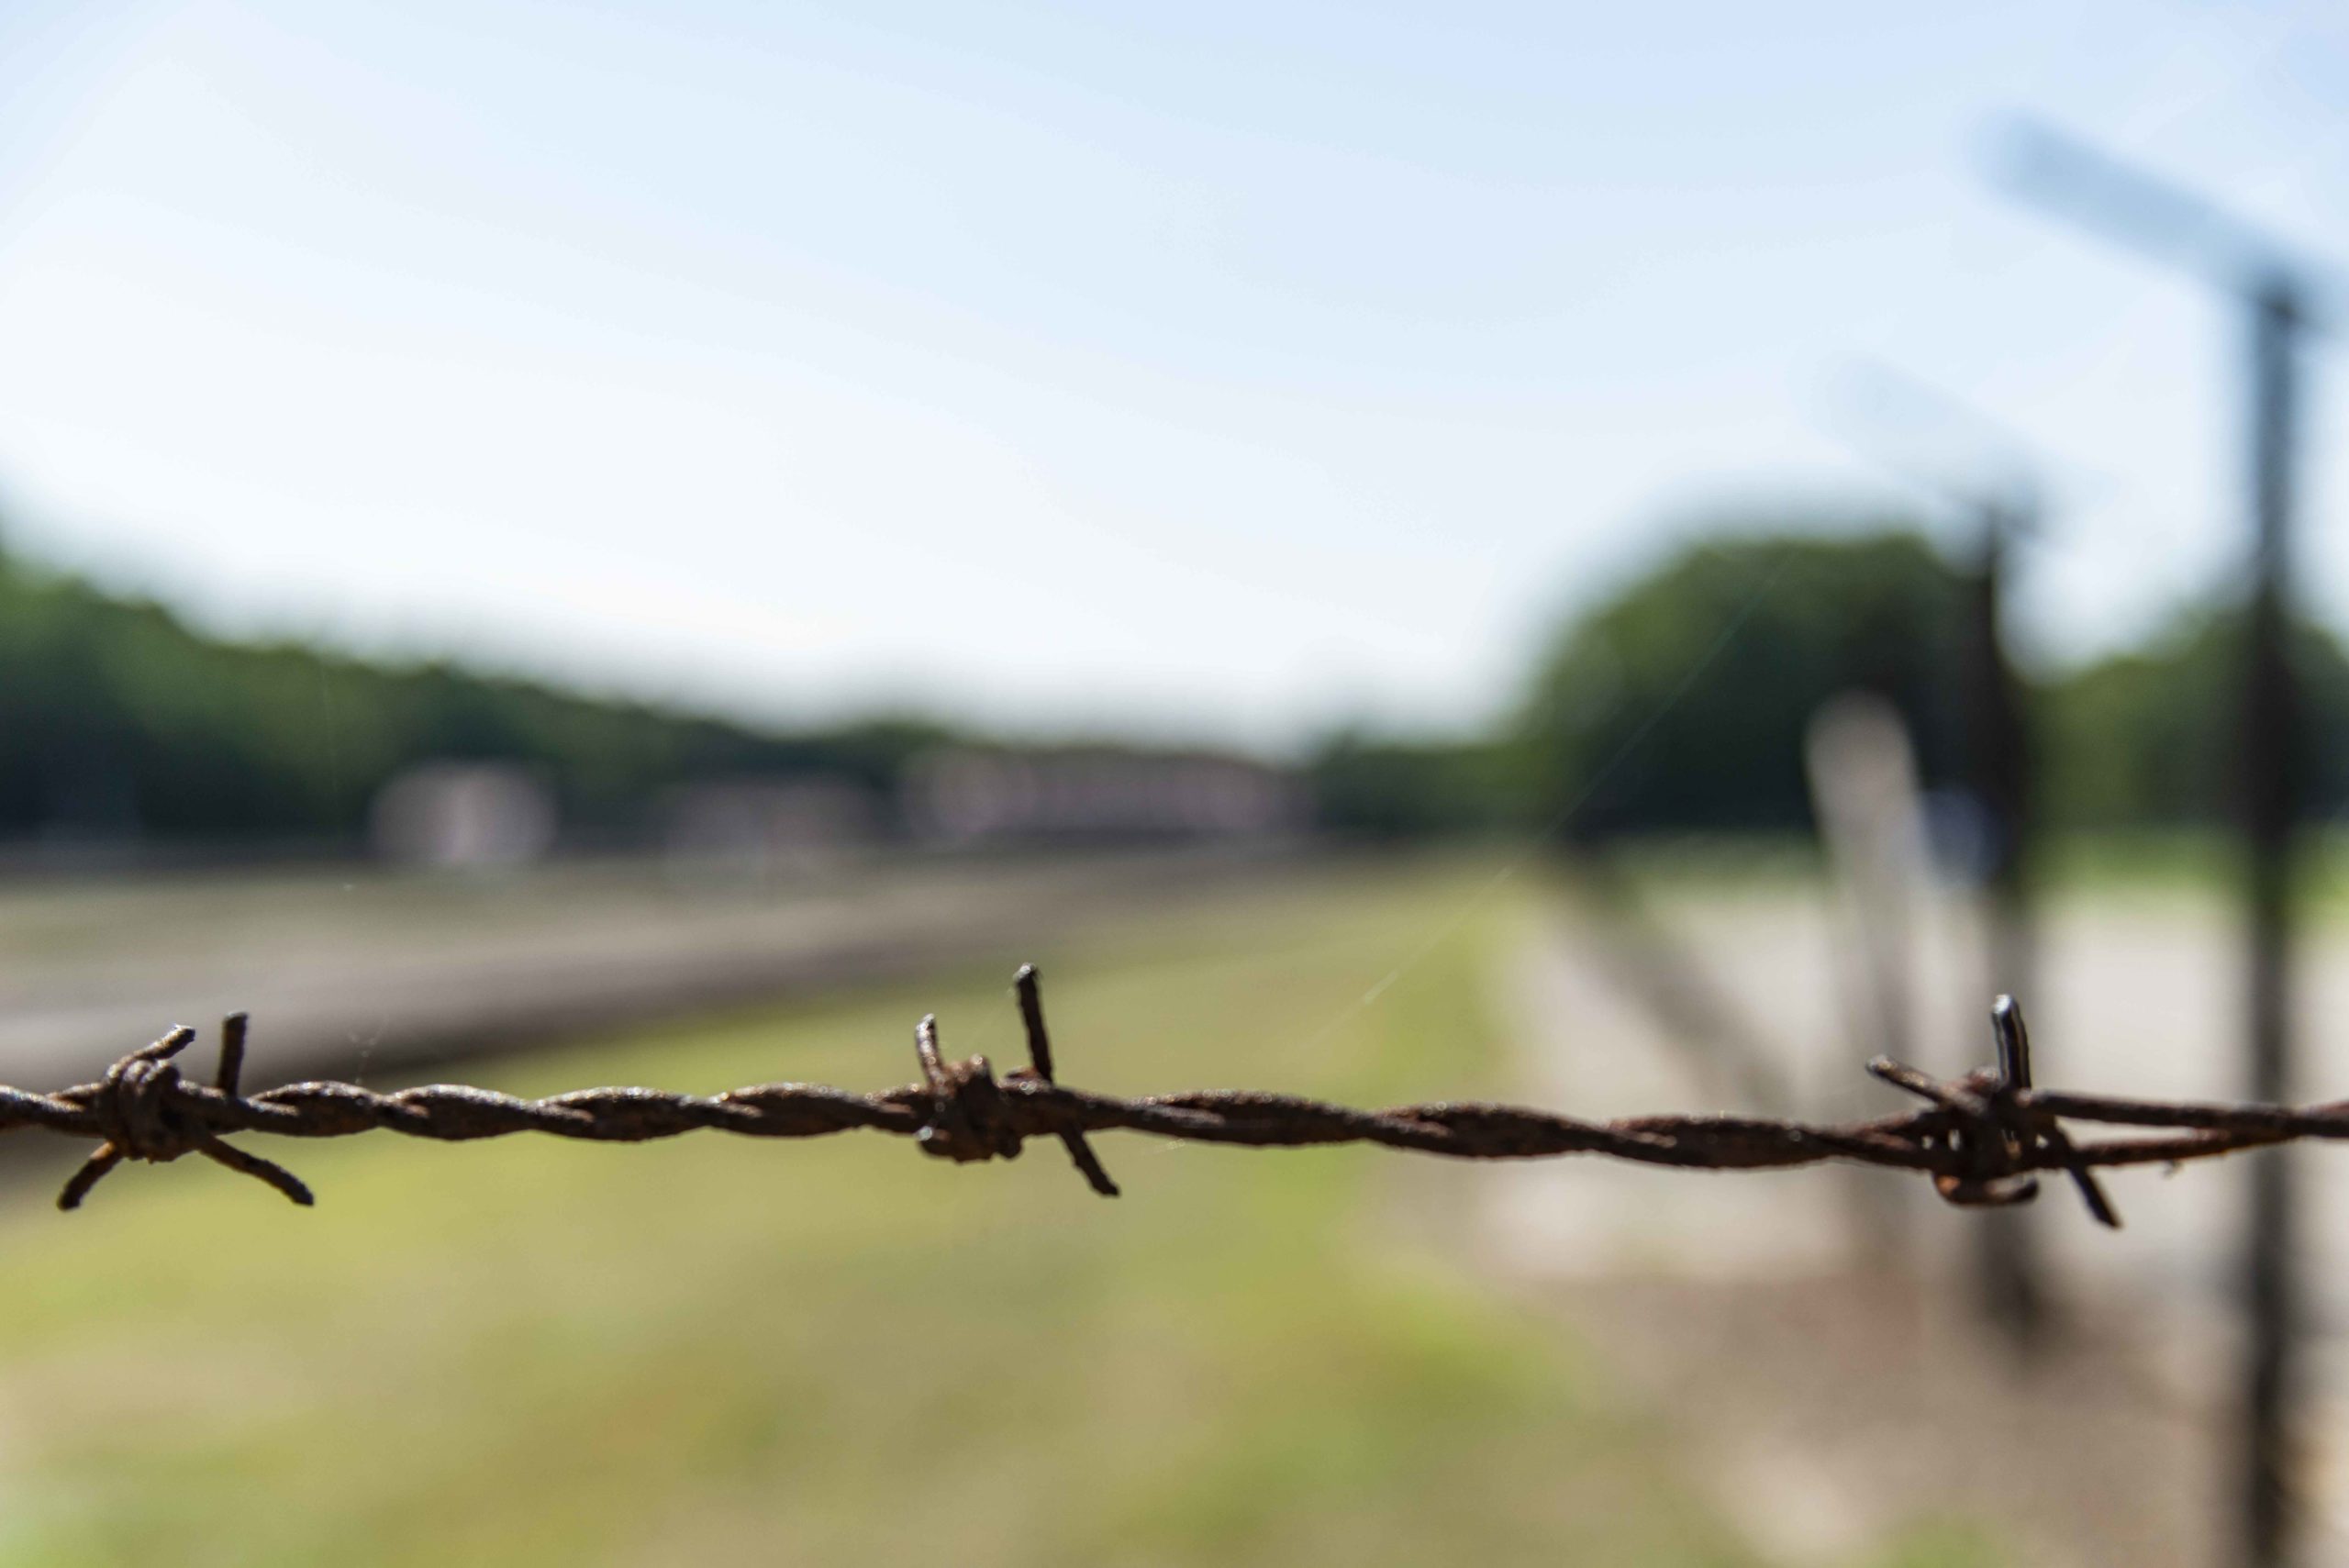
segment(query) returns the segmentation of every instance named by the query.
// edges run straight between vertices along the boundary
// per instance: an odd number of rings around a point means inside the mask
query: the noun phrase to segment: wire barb
[[[1018,1157],[1023,1135],[1012,1122],[988,1060],[981,1055],[951,1063],[941,1060],[935,1015],[923,1017],[916,1030],[917,1053],[932,1097],[931,1115],[915,1135],[924,1152],[961,1162]]]
[[[307,1187],[284,1167],[226,1144],[201,1121],[188,1117],[186,1089],[173,1058],[196,1038],[195,1029],[180,1025],[151,1044],[134,1051],[115,1064],[101,1083],[66,1091],[59,1099],[87,1107],[105,1140],[61,1189],[57,1206],[65,1212],[77,1208],[96,1184],[127,1157],[163,1164],[193,1151],[273,1186],[299,1206],[309,1207],[316,1201]],[[240,1011],[224,1018],[215,1094],[237,1101],[249,1018]]]
[[[334,1081],[298,1083],[246,1096],[239,1086],[248,1029],[242,1013],[223,1021],[219,1066],[211,1085],[188,1083],[173,1060],[195,1037],[184,1027],[127,1054],[100,1081],[47,1095],[0,1086],[0,1132],[28,1126],[101,1140],[60,1194],[60,1207],[71,1210],[127,1158],[162,1163],[195,1152],[309,1206],[310,1191],[283,1167],[224,1142],[226,1134],[258,1131],[299,1138],[343,1137],[377,1129],[446,1141],[532,1133],[597,1141],[640,1142],[707,1129],[760,1138],[818,1138],[860,1129],[912,1138],[926,1154],[960,1162],[1015,1158],[1028,1138],[1056,1137],[1095,1192],[1118,1195],[1086,1135],[1119,1129],[1184,1140],[1264,1149],[1360,1143],[1462,1159],[1508,1160],[1586,1155],[1684,1170],[1753,1171],[1798,1168],[1839,1160],[1928,1173],[1944,1200],[1962,1207],[2016,1205],[2035,1196],[2038,1172],[2064,1171],[2099,1223],[2121,1223],[2093,1173],[2102,1167],[2188,1162],[2301,1140],[2349,1140],[2349,1103],[2307,1107],[2152,1101],[2043,1090],[2032,1084],[2029,1037],[2019,1006],[2001,996],[1991,1013],[1998,1064],[1949,1083],[1880,1057],[1868,1071],[1925,1104],[1901,1114],[1836,1125],[1723,1115],[1665,1114],[1593,1122],[1522,1106],[1445,1101],[1375,1110],[1260,1091],[1206,1091],[1127,1100],[1058,1084],[1035,969],[1025,967],[1014,980],[1031,1061],[999,1082],[985,1056],[948,1062],[932,1016],[915,1031],[920,1082],[865,1095],[823,1085],[774,1082],[707,1097],[640,1088],[594,1088],[532,1101],[463,1085],[433,1084],[385,1094]],[[2076,1141],[2065,1122],[2158,1129],[2154,1134]]]
[[[2008,1207],[2033,1200],[2040,1187],[2032,1170],[2053,1167],[2066,1171],[2092,1217],[2109,1229],[2121,1228],[2115,1209],[2054,1114],[2031,1101],[2032,1070],[2028,1030],[2019,1002],[2002,994],[1991,1006],[1998,1066],[1972,1073],[1956,1084],[1941,1084],[1912,1068],[1879,1056],[1867,1065],[1872,1074],[1936,1106],[1950,1120],[1944,1131],[1927,1135],[1928,1144],[1949,1151],[1955,1168],[1934,1173],[1935,1189],[1945,1201],[1960,1207]]]

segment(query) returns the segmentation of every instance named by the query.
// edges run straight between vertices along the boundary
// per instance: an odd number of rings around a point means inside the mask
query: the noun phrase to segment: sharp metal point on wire
[[[2027,1095],[2033,1087],[2029,1033],[2021,1005],[2011,995],[1999,995],[1993,1003],[1992,1018],[2002,1092],[2011,1103],[2014,1096]],[[2062,1165],[2093,1218],[2109,1229],[2121,1229],[2122,1221],[2093,1172],[2074,1159]],[[2053,1115],[2032,1118],[2032,1136],[2059,1153],[2068,1155],[2077,1152],[2068,1135]]]
[[[1992,1010],[1993,1030],[1997,1044],[1998,1074],[2004,1085],[2010,1090],[2028,1091],[2032,1085],[2029,1034],[2020,1005],[2012,995],[2000,994],[1994,1001]]]
[[[1013,1074],[1014,1079],[1031,1078],[1050,1085],[1055,1083],[1050,1041],[1043,1016],[1038,972],[1032,963],[1023,964],[1015,975],[1014,986],[1030,1051],[1030,1068]],[[1060,1138],[1072,1161],[1096,1193],[1108,1197],[1119,1196],[1119,1189],[1105,1170],[1083,1132],[1063,1131]]]

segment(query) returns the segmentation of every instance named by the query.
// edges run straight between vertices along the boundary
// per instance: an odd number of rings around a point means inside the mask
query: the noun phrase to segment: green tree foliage
[[[157,605],[117,598],[0,555],[0,840],[43,834],[351,842],[381,786],[406,767],[440,758],[517,762],[548,780],[570,831],[623,840],[644,831],[662,794],[683,782],[742,774],[821,774],[890,795],[907,760],[951,736],[922,722],[875,722],[815,733],[782,734],[434,665],[387,666],[297,646],[233,644],[198,635]],[[1955,784],[1963,768],[1960,676],[1965,583],[1913,532],[1862,534],[1718,536],[1683,550],[1564,627],[1540,664],[1518,722],[1502,735],[1464,741],[1403,740],[1348,730],[1325,742],[1306,767],[1323,826],[1370,839],[1539,827],[1572,810],[1572,831],[1802,829],[1809,821],[1802,738],[1819,704],[1853,688],[1881,693],[1907,717],[1928,784]],[[2241,616],[2208,610],[2182,619],[2143,646],[2041,684],[2032,705],[2043,820],[2054,827],[2130,827],[2210,821],[2224,812],[2236,730]],[[2310,714],[2309,799],[2324,815],[2349,807],[2349,658],[2328,631],[2303,624],[2293,644]]]
[[[232,644],[199,636],[157,605],[113,598],[71,578],[41,573],[0,554],[0,837],[55,832],[210,839],[297,838],[348,841],[362,830],[377,789],[405,767],[433,759],[502,760],[529,766],[551,784],[569,826],[621,836],[639,829],[664,788],[695,778],[746,773],[818,773],[886,791],[909,755],[942,739],[943,731],[919,723],[872,723],[819,734],[785,735],[432,665],[389,667],[299,647]]]
[[[1965,770],[1963,691],[1965,579],[1910,532],[1855,536],[1718,538],[1680,552],[1567,626],[1540,670],[1519,729],[1532,785],[1529,820],[1547,820],[1574,804],[1576,831],[1801,828],[1809,819],[1801,746],[1810,714],[1836,693],[1865,688],[1889,698],[1907,718],[1926,784],[1962,786]],[[2202,610],[2181,617],[2145,644],[2035,684],[2029,717],[2041,821],[2053,828],[2152,827],[2218,821],[2228,808],[2239,721],[2243,625],[2239,610]],[[2306,797],[2311,816],[2336,815],[2349,806],[2349,657],[2330,631],[2304,622],[2293,628],[2293,660],[2307,712]]]
[[[2208,823],[2222,817],[2232,797],[2233,760],[2241,727],[2239,689],[2243,665],[2243,624],[2239,610],[2182,617],[2140,649],[2114,655],[2046,686],[2039,722],[2048,816],[2056,825],[2103,828]],[[2290,652],[2305,714],[2304,789],[2311,815],[2338,815],[2349,802],[2349,658],[2329,630],[2304,621],[2294,628]]]
[[[1387,739],[1349,728],[1326,740],[1308,761],[1307,773],[1319,825],[1337,833],[1374,840],[1399,840],[1457,832],[1490,831],[1517,825],[1524,817],[1525,796],[1521,752],[1502,740],[1421,741]]]
[[[1803,747],[1809,717],[1831,696],[1860,689],[1888,698],[1907,718],[1928,781],[1951,780],[1961,759],[1960,707],[1954,673],[1963,643],[1964,582],[1915,534],[1876,531],[1855,537],[1718,537],[1683,550],[1569,626],[1540,666],[1520,729],[1536,815],[1545,820],[1573,808],[1573,830],[1595,834],[1649,829],[1797,829],[1809,823]]]

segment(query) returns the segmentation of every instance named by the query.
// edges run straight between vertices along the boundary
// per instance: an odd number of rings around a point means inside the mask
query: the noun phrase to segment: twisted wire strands
[[[1868,1071],[1925,1103],[1901,1114],[1834,1125],[1727,1115],[1670,1113],[1594,1122],[1528,1106],[1454,1100],[1371,1110],[1275,1093],[1225,1089],[1125,1099],[1057,1083],[1035,969],[1029,965],[1014,980],[1030,1063],[998,1079],[985,1058],[945,1059],[934,1018],[921,1019],[914,1041],[923,1081],[867,1095],[785,1081],[702,1096],[631,1087],[595,1088],[529,1100],[470,1086],[434,1084],[384,1094],[341,1082],[303,1082],[247,1095],[239,1090],[248,1020],[239,1013],[223,1022],[219,1066],[210,1085],[189,1081],[173,1060],[196,1036],[184,1025],[122,1058],[100,1080],[46,1095],[0,1086],[0,1131],[26,1126],[101,1140],[57,1200],[70,1211],[126,1158],[163,1163],[195,1152],[265,1183],[304,1207],[315,1201],[306,1185],[283,1167],[224,1141],[236,1132],[328,1139],[380,1129],[451,1142],[527,1132],[600,1141],[641,1142],[706,1129],[759,1138],[814,1138],[861,1129],[910,1138],[928,1154],[961,1162],[1016,1157],[1028,1139],[1054,1137],[1096,1193],[1119,1193],[1088,1142],[1089,1133],[1127,1129],[1182,1140],[1267,1149],[1358,1143],[1469,1160],[1536,1159],[1581,1154],[1688,1170],[1774,1171],[1842,1160],[1928,1173],[1943,1199],[1961,1206],[2011,1205],[2035,1196],[2039,1171],[2065,1172],[2097,1220],[2121,1223],[2093,1173],[2099,1167],[2180,1162],[2300,1140],[2349,1139],[2349,1103],[2308,1107],[2142,1100],[2034,1089],[2031,1083],[2028,1038],[2019,1006],[2001,996],[1992,1009],[1999,1063],[1947,1083],[1880,1057]],[[2161,1135],[2075,1141],[2064,1121],[2159,1129]]]

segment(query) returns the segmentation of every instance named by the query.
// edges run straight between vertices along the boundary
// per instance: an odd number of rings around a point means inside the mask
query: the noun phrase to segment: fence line
[[[250,1131],[300,1138],[340,1137],[378,1129],[452,1142],[529,1132],[597,1141],[640,1142],[706,1129],[762,1138],[813,1138],[861,1129],[913,1138],[925,1153],[962,1162],[1016,1157],[1029,1138],[1057,1138],[1095,1192],[1114,1197],[1119,1190],[1090,1147],[1089,1133],[1127,1129],[1183,1140],[1262,1149],[1360,1143],[1462,1159],[1508,1160],[1586,1155],[1694,1171],[1773,1171],[1842,1160],[1921,1173],[1954,1205],[2009,1205],[2035,1196],[2037,1172],[2065,1172],[2101,1223],[2121,1223],[2093,1173],[2098,1168],[2192,1161],[2296,1140],[2349,1139],[2349,1102],[2311,1107],[2149,1100],[2038,1089],[2031,1084],[2029,1041],[2019,1006],[2001,996],[1992,1009],[1999,1064],[1946,1083],[1880,1057],[1869,1072],[1925,1102],[1903,1113],[1837,1125],[1714,1114],[1661,1114],[1593,1122],[1528,1106],[1457,1100],[1370,1110],[1264,1091],[1204,1091],[1128,1099],[1058,1084],[1033,966],[1015,979],[1031,1064],[997,1078],[985,1058],[944,1059],[934,1018],[921,1019],[915,1039],[922,1082],[868,1095],[786,1081],[701,1096],[641,1088],[594,1088],[532,1101],[469,1086],[430,1085],[384,1094],[340,1082],[304,1082],[245,1096],[239,1088],[248,1027],[243,1013],[224,1020],[218,1069],[211,1085],[189,1082],[173,1060],[196,1035],[184,1025],[121,1059],[101,1080],[47,1095],[0,1086],[0,1131],[29,1126],[102,1140],[59,1195],[69,1211],[126,1158],[162,1163],[195,1152],[270,1184],[301,1206],[314,1202],[308,1188],[284,1167],[225,1142],[225,1135]],[[2159,1129],[2163,1135],[2074,1140],[2065,1121]]]

